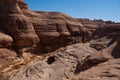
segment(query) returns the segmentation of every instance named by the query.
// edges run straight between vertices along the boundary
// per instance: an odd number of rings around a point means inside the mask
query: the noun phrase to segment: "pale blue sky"
[[[76,18],[84,18],[95,19],[93,18],[97,19],[110,20],[118,22],[120,22],[120,0],[24,0],[28,5],[30,10],[46,11],[53,11],[62,12]]]

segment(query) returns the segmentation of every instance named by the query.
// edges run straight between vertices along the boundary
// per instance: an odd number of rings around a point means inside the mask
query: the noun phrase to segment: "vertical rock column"
[[[32,46],[37,44],[39,41],[39,39],[35,32],[32,24],[27,17],[23,14],[21,9],[20,8],[18,4],[22,2],[22,0],[0,0],[0,23],[3,25],[13,38],[14,40],[14,45],[18,51],[23,48],[28,47],[32,47]]]

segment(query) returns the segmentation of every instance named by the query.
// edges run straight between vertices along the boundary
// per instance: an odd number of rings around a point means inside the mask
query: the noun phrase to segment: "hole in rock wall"
[[[56,57],[54,56],[52,56],[48,58],[47,63],[50,64],[51,64],[56,61]]]

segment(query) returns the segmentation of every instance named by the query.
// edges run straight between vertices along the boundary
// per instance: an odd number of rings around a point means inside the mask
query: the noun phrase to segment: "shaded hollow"
[[[115,46],[112,52],[112,56],[115,58],[120,58],[120,46],[116,45],[118,46]]]
[[[48,58],[47,63],[50,64],[51,64],[56,61],[55,56],[52,56]]]

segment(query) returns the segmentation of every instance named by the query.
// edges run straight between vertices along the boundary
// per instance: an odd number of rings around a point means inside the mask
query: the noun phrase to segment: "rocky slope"
[[[94,20],[94,21],[87,19],[76,19],[69,16],[65,14],[58,12],[50,12],[34,11],[30,11],[28,8],[26,3],[25,3],[21,0],[1,0],[0,3],[0,59],[0,80],[120,80],[120,27],[120,23],[116,23],[109,21],[106,22],[101,20]]]

